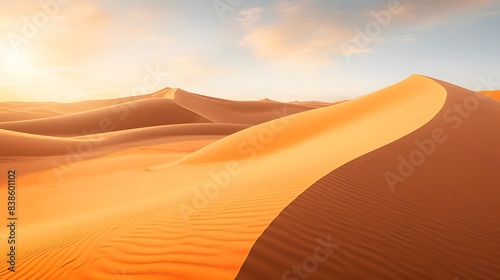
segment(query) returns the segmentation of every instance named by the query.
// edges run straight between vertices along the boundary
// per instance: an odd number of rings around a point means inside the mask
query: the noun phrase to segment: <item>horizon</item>
[[[149,0],[138,3],[126,3],[115,1],[48,0],[37,3],[4,3],[0,15],[0,50],[3,55],[0,66],[0,102],[71,102],[106,99],[149,94],[168,87],[181,89],[203,95],[232,100],[256,100],[267,98],[278,101],[311,100],[330,102],[352,99],[386,87],[417,73],[473,90],[484,80],[500,80],[496,64],[499,59],[500,37],[493,36],[500,21],[500,0],[460,1],[432,1],[418,2],[396,0],[355,3],[329,2],[324,0],[284,1],[232,1],[218,0],[195,4],[172,0],[166,1]]]
[[[500,279],[500,221],[494,213],[500,213],[500,67],[500,0],[387,0],[383,1],[297,0],[205,0],[201,1],[163,0],[124,1],[112,0],[20,0],[0,3],[0,184],[3,189],[4,242],[0,279],[168,279],[172,280],[335,279]]]
[[[305,99],[283,100],[279,100],[266,97],[258,99],[231,99],[215,96],[207,95],[202,93],[194,92],[182,88],[170,87],[166,87],[149,93],[138,95],[131,95],[115,96],[106,98],[90,99],[85,99],[73,101],[20,101],[14,100],[4,101],[0,101],[0,103],[56,103],[63,104],[83,102],[90,101],[96,101],[120,99],[134,98],[138,98],[155,94],[155,93],[170,89],[181,90],[191,94],[193,94],[231,101],[261,101],[265,100],[270,101],[285,103],[300,102],[317,102],[334,103],[351,100],[366,95],[382,90],[386,88],[394,85],[388,85],[354,97],[350,99],[326,100],[309,100]],[[500,89],[491,89],[492,86],[497,86],[496,81],[490,81],[483,79],[478,86],[479,90],[477,90],[478,93],[492,91],[500,91]],[[407,77],[396,83],[402,82],[414,76],[418,76],[425,77],[444,82],[449,83],[450,82],[438,79],[420,74],[412,74]],[[133,102],[133,99],[129,100]],[[450,83],[454,85],[456,84]]]

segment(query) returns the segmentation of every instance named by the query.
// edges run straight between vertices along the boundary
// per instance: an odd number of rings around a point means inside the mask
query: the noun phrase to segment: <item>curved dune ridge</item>
[[[301,154],[305,152],[303,144],[323,140],[317,144],[335,152],[339,149],[338,157],[351,158],[353,154],[362,155],[366,150],[378,148],[377,147],[411,132],[414,128],[422,125],[431,118],[444,103],[446,92],[440,85],[433,80],[422,76],[414,75],[404,81],[384,89],[347,102],[340,103],[334,106],[302,113],[298,119],[295,114],[279,120],[251,128],[224,139],[183,159],[182,163],[193,164],[218,161],[239,160],[245,159],[257,153],[261,156],[277,152],[288,148],[296,150]],[[311,149],[306,152],[320,157],[324,150],[318,149]],[[401,123],[392,123],[392,118],[398,118]],[[350,151],[342,151],[345,147],[350,147]],[[385,133],[379,133],[375,129],[384,130]],[[365,141],[367,136],[372,137],[370,141]],[[391,128],[387,129],[387,124],[391,124]]]
[[[233,101],[204,97],[177,89],[168,88],[157,93],[135,97],[106,100],[86,101],[68,104],[47,102],[35,103],[14,102],[0,103],[0,136],[10,140],[0,147],[0,154],[6,156],[37,156],[66,154],[70,151],[85,150],[85,146],[93,144],[92,152],[98,152],[113,145],[151,138],[185,135],[228,135],[258,122],[267,121],[314,108],[303,106],[291,106],[277,102],[271,106],[250,102],[246,103],[246,110],[221,111],[211,103],[215,102],[220,106],[229,108]],[[212,115],[220,116],[215,123],[201,115],[211,110],[215,111]],[[176,98],[165,98],[174,93],[192,101],[190,106]],[[99,140],[120,135],[105,143]],[[198,113],[195,109],[207,108]],[[296,110],[287,110],[290,106]]]
[[[231,123],[237,123],[253,125],[261,123],[288,115],[300,113],[311,109],[315,107],[275,102],[249,101],[236,101],[220,99],[196,94],[187,92],[180,89],[173,89],[169,88],[154,94],[157,96],[162,96],[171,99],[177,104],[198,113],[214,122]]]
[[[18,271],[14,274],[7,273],[7,263],[1,263],[0,277],[7,279],[245,279],[283,279],[283,273],[315,253],[318,240],[335,242],[330,255],[309,273],[312,279],[440,279],[454,275],[466,276],[496,277],[494,269],[498,259],[498,228],[493,215],[498,209],[498,181],[490,172],[498,167],[498,130],[491,129],[498,114],[498,106],[493,99],[481,100],[476,113],[463,118],[459,130],[447,132],[448,140],[403,182],[387,185],[384,172],[398,170],[398,154],[409,155],[414,148],[414,137],[433,129],[441,114],[448,114],[454,100],[462,100],[473,93],[431,78],[415,75],[399,83],[357,99],[315,109],[311,106],[293,105],[272,101],[233,101],[218,99],[169,88],[147,96],[147,101],[181,107],[181,111],[203,118],[204,122],[158,125],[143,127],[128,124],[131,128],[92,134],[101,156],[42,171],[20,176],[18,181],[19,209],[23,209],[22,233],[18,238]],[[13,142],[30,139],[23,147],[52,145],[55,150],[66,144],[78,145],[86,136],[58,137],[1,130]],[[95,114],[100,109],[67,115]],[[452,113],[450,123],[457,125],[456,113]],[[473,142],[485,136],[492,136],[484,142]],[[16,148],[11,143],[1,154]],[[468,187],[476,179],[478,187]],[[430,247],[417,247],[419,241]]]
[[[431,122],[407,136],[352,161],[328,174],[310,187],[283,210],[258,239],[244,263],[236,279],[325,279],[500,279],[500,222],[493,213],[500,213],[500,177],[497,173],[500,169],[500,128],[497,121],[500,117],[499,103],[486,99],[475,93],[443,82],[439,82],[448,91],[448,98],[442,110]],[[406,164],[398,159],[402,154]]]
[[[23,121],[0,123],[0,129],[15,131],[33,134],[53,136],[74,136],[137,128],[171,124],[190,123],[205,123],[210,121],[199,115],[176,104],[168,99],[159,98],[157,99],[148,99],[124,103],[119,105],[112,106],[79,113],[49,118]]]
[[[104,107],[108,107],[128,102],[152,98],[156,97],[150,94],[148,95],[135,96],[103,100],[92,100],[69,103],[43,102],[8,102],[0,103],[0,110],[9,109],[9,114],[0,114],[0,122],[13,121],[17,121],[29,119],[34,119],[51,117],[59,115],[72,114],[97,109]],[[33,114],[32,118],[28,118],[22,115],[24,114],[28,115]]]
[[[492,98],[496,100],[500,100],[500,90],[495,90],[493,91],[480,91],[479,93]]]
[[[166,138],[181,136],[205,136],[220,135],[224,136],[232,134],[248,127],[247,125],[233,124],[196,123],[192,124],[186,124],[166,125],[140,128],[103,133],[96,135],[89,135],[70,138],[54,137],[39,135],[35,135],[5,130],[0,130],[0,136],[2,140],[2,145],[0,145],[0,154],[3,156],[40,156],[63,155],[76,153],[83,157],[87,154],[95,153],[95,156],[120,150],[120,145],[125,144],[130,144],[135,142],[156,140],[158,142],[166,141]]]
[[[329,103],[317,101],[297,101],[289,102],[289,104],[292,104],[306,106],[317,108],[325,107],[341,103],[346,101],[348,100],[343,100],[345,101],[340,101]]]
[[[48,110],[35,110],[27,112],[5,109],[0,109],[0,123],[2,122],[6,122],[21,121],[25,120],[45,118],[49,117],[53,117],[63,115],[60,113]]]

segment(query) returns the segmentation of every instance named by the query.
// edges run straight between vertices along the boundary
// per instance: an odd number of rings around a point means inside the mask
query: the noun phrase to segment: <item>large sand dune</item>
[[[75,112],[57,110],[63,116],[0,123],[0,136],[7,145],[0,147],[1,167],[36,170],[19,176],[19,209],[23,209],[19,239],[18,270],[14,275],[7,272],[5,263],[1,264],[0,277],[10,279],[307,279],[339,279],[499,279],[500,223],[493,213],[499,212],[499,131],[497,121],[500,113],[497,101],[434,79],[415,75],[397,84],[356,99],[332,105],[313,102],[290,104],[273,101],[229,101],[169,88],[133,101]],[[408,156],[417,148],[414,140],[445,136],[433,131],[442,127],[446,137],[404,181],[386,181],[386,170],[398,174],[399,155]],[[90,140],[79,131],[99,124],[100,118],[112,118],[112,107],[140,104],[130,110],[130,117],[110,131],[96,131]],[[68,146],[76,148],[83,143],[91,143],[96,147],[91,156],[68,162],[64,153]],[[328,255],[311,268],[317,246],[330,238]],[[19,155],[43,157],[20,162]],[[475,108],[472,112],[454,111],[461,105],[463,110]],[[293,265],[305,266],[298,275]],[[6,107],[14,113],[25,109]],[[171,108],[179,114],[170,114],[164,108]]]
[[[492,213],[500,213],[498,199],[500,195],[500,146],[500,131],[497,121],[500,117],[499,105],[474,93],[439,81],[448,93],[446,103],[440,113],[429,123],[407,136],[352,161],[328,174],[310,187],[283,210],[259,238],[253,247],[236,279],[280,279],[284,274],[289,279],[300,274],[309,275],[315,279],[500,279],[500,221],[492,217]],[[305,258],[313,255],[318,243],[318,238],[324,242],[331,237],[332,246],[323,246],[320,258],[323,262],[315,260],[317,268],[313,271],[309,268],[310,264],[302,265]],[[402,164],[397,158],[402,155],[409,166],[406,174],[399,174],[398,169]],[[394,178],[389,180],[383,175],[393,172],[404,181]],[[299,272],[291,272],[294,265],[302,266]],[[464,114],[456,113],[458,106],[462,106]]]

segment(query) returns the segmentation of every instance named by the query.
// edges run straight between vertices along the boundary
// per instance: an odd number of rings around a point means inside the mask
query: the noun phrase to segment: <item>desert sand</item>
[[[18,174],[19,244],[16,273],[8,273],[6,262],[1,264],[0,277],[6,279],[307,279],[386,279],[500,279],[500,222],[494,213],[500,213],[500,156],[499,101],[432,78],[415,75],[399,83],[350,101],[329,103],[312,101],[284,103],[271,100],[234,101],[205,96],[173,88],[138,97],[70,103],[0,103],[0,170],[16,169]],[[0,182],[4,193],[7,181],[2,175]],[[401,168],[401,158],[411,165]]]
[[[484,91],[478,92],[484,95],[492,98],[498,100],[500,100],[500,90],[495,90],[491,91]]]

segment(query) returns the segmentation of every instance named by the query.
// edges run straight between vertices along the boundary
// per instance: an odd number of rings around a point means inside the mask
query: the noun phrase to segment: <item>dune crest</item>
[[[45,159],[36,162],[39,172],[22,174],[19,179],[19,208],[23,210],[23,234],[19,236],[19,262],[23,264],[15,274],[6,274],[6,263],[1,264],[0,276],[9,279],[104,279],[124,277],[135,279],[281,279],[291,265],[300,263],[314,251],[317,240],[332,240],[340,245],[309,279],[334,276],[339,279],[426,279],[432,276],[451,278],[451,271],[466,279],[495,279],[499,239],[488,235],[498,230],[498,224],[488,213],[497,211],[497,178],[490,172],[498,169],[498,129],[494,129],[498,113],[496,101],[444,82],[414,74],[404,81],[356,99],[326,106],[321,103],[312,106],[266,101],[232,101],[190,93],[177,88],[168,88],[131,102],[49,118],[0,124],[30,131],[0,130],[0,135],[10,143],[0,148],[4,161],[25,170],[26,161],[17,163],[20,154],[33,155],[32,149],[43,146],[53,154],[37,154]],[[462,127],[449,134],[449,141],[403,183],[388,187],[384,171],[397,171],[399,154],[408,155],[415,149],[414,138],[429,137],[429,132],[442,125],[441,118],[444,113],[458,126],[455,102],[469,108],[476,103],[461,102],[471,96],[481,98],[477,115],[460,119]],[[61,118],[75,118],[79,128],[95,125],[100,116],[109,118],[109,109],[130,104],[141,104],[118,129],[92,134],[94,142],[90,142],[74,128],[63,122],[56,128],[49,128],[48,123]],[[52,170],[52,162],[68,157],[58,154],[68,146],[76,148],[83,143],[96,144],[96,156],[73,162],[65,162]],[[482,178],[477,187],[469,187],[474,178]],[[165,114],[166,107],[175,109],[179,114]],[[163,118],[158,122],[152,111],[160,114]],[[473,252],[472,244],[479,246],[482,250]],[[440,259],[448,261],[449,265],[442,265]],[[480,224],[486,232],[477,231]],[[476,142],[487,135],[485,142]]]
[[[206,123],[210,121],[203,117],[176,104],[170,100],[159,98],[153,98],[125,103],[84,112],[49,118],[24,121],[10,122],[0,123],[0,129],[8,130],[26,133],[51,136],[76,136],[144,127],[173,124],[188,123]]]
[[[422,76],[415,75],[397,84],[354,100],[341,103],[334,106],[318,109],[300,114],[300,119],[295,114],[278,120],[258,125],[215,143],[182,160],[183,163],[192,164],[220,161],[239,160],[247,158],[250,154],[242,143],[249,143],[252,138],[272,137],[271,143],[265,143],[265,149],[259,152],[259,157],[289,148],[298,150],[303,149],[302,144],[315,142],[320,147],[328,147],[327,142],[336,143],[332,148],[348,146],[350,142],[354,149],[352,153],[362,155],[365,149],[374,149],[379,145],[383,145],[404,136],[431,119],[443,105],[446,98],[446,92],[442,86],[432,79]],[[372,135],[376,127],[383,130],[385,125],[390,123],[392,127],[382,134]],[[375,137],[367,144],[356,145],[353,143],[364,142],[364,137]],[[285,125],[281,132],[276,126]],[[396,124],[391,122],[395,118],[399,120]],[[352,154],[345,156],[349,159]],[[345,153],[339,151],[340,156]]]
[[[168,88],[159,92],[154,95],[166,97],[172,100],[177,104],[189,110],[193,111],[214,122],[223,123],[236,123],[253,125],[265,122],[285,116],[302,112],[313,109],[313,107],[276,102],[248,101],[234,101],[210,97],[188,92],[181,89],[174,89]]]
[[[314,184],[287,206],[258,239],[235,279],[292,279],[298,275],[319,279],[500,279],[500,273],[498,261],[500,248],[500,221],[490,214],[500,212],[500,205],[497,201],[500,194],[500,177],[498,173],[500,166],[500,131],[497,121],[500,117],[499,103],[457,86],[436,80],[448,93],[446,103],[439,113],[429,123],[406,136],[335,169]],[[338,246],[321,246],[322,256],[313,254],[318,245],[318,239]],[[385,175],[391,172],[402,178],[394,185]],[[310,256],[316,264],[314,271],[302,261]],[[402,156],[406,160],[405,169],[401,169]]]
[[[495,90],[493,91],[480,91],[479,93],[492,98],[496,100],[500,100],[500,90]]]

